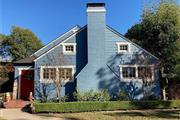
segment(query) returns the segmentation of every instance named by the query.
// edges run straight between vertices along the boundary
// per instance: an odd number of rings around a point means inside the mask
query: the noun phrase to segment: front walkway
[[[0,109],[0,118],[3,118],[7,120],[64,120],[64,119],[52,117],[42,116],[38,116],[35,114],[31,114],[21,111],[21,109]]]

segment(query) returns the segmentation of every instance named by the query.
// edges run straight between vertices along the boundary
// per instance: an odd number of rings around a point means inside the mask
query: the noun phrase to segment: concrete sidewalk
[[[31,114],[21,111],[21,109],[0,109],[0,117],[1,117],[7,120],[64,120],[64,119],[52,117],[38,116],[35,114]]]

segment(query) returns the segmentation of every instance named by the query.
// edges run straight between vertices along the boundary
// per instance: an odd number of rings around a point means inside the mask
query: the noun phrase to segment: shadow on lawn
[[[164,119],[162,118],[167,119],[180,119],[180,110],[163,111],[158,110],[160,111],[150,111],[134,112],[119,112],[104,114],[107,115],[116,117],[120,116],[118,117],[122,116],[137,117],[142,117],[155,118],[159,118]]]
[[[60,118],[64,120],[83,120],[75,117],[67,116],[62,116],[62,117],[57,115],[57,116],[54,114],[37,114],[38,116],[49,117],[53,117]]]

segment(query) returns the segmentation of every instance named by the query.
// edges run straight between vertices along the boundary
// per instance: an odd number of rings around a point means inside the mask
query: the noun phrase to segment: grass
[[[72,120],[180,120],[180,110],[142,110],[129,110],[127,111],[116,111],[98,112],[91,112],[73,113],[66,113],[52,114],[54,113],[46,114],[40,114],[38,115],[50,117],[64,118]]]
[[[0,120],[7,120],[5,119],[0,117]]]

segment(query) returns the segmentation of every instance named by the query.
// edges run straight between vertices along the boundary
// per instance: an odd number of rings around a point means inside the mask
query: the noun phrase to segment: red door
[[[22,70],[21,73],[21,77],[20,92],[20,98],[25,100],[29,100],[28,99],[30,92],[34,93],[34,70]]]

